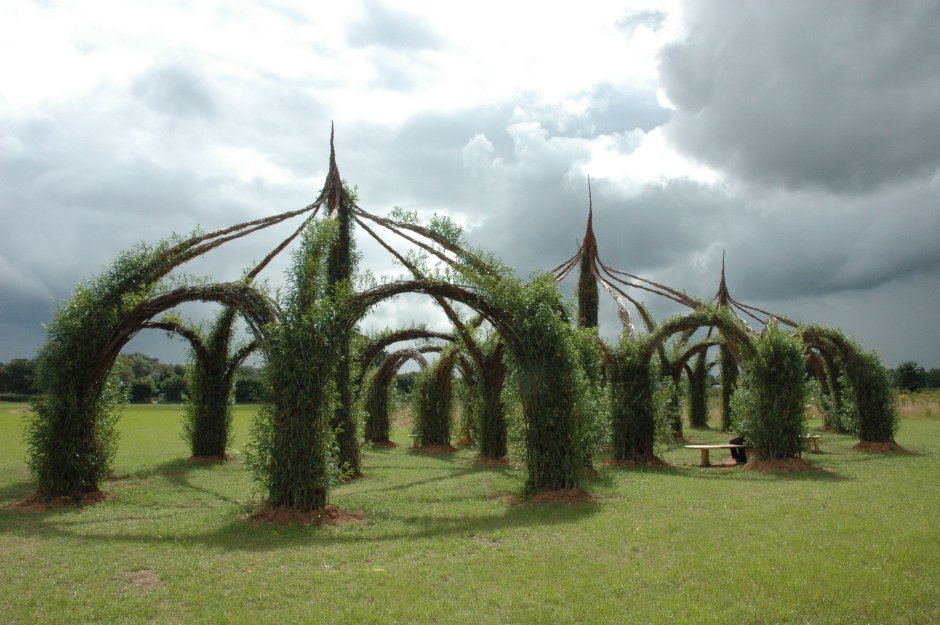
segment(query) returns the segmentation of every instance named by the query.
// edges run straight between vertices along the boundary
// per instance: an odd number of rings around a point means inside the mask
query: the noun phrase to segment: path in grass
[[[401,431],[396,438],[402,447],[365,453],[366,478],[335,489],[331,501],[344,509],[365,511],[368,521],[333,527],[252,527],[245,518],[258,504],[250,479],[242,464],[204,465],[186,463],[177,414],[170,407],[146,406],[126,410],[115,478],[106,484],[114,499],[86,509],[28,513],[0,510],[0,612],[4,623],[150,622],[155,623],[550,623],[932,623],[940,621],[940,480],[940,418],[905,418],[898,442],[919,453],[905,457],[851,453],[852,438],[824,434],[822,454],[807,454],[808,461],[832,470],[816,474],[762,475],[736,468],[697,468],[698,452],[677,448],[665,453],[672,468],[627,470],[604,467],[588,486],[600,502],[575,506],[512,504],[526,479],[523,470],[474,466],[472,449],[448,457],[412,454]],[[0,404],[0,506],[29,493],[15,406]],[[239,407],[236,417],[236,450],[244,443],[250,409]],[[687,436],[709,442],[725,439],[718,432],[688,431]]]

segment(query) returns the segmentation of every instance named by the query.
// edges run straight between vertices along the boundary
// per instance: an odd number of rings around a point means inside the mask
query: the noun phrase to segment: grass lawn
[[[914,455],[875,455],[850,451],[852,438],[822,433],[822,452],[805,457],[830,472],[764,475],[734,467],[698,468],[699,452],[678,448],[664,454],[672,467],[643,469],[601,468],[599,476],[586,485],[599,501],[576,505],[515,503],[525,481],[522,469],[473,466],[471,449],[441,458],[410,453],[405,432],[395,433],[401,448],[365,452],[365,478],[336,488],[330,500],[342,509],[365,512],[367,521],[337,526],[251,526],[245,518],[260,500],[242,463],[203,465],[187,463],[175,408],[163,406],[128,407],[121,422],[122,437],[114,477],[103,486],[114,498],[94,506],[39,512],[16,511],[7,506],[31,493],[20,434],[23,405],[0,403],[0,623],[433,623],[507,624],[631,623],[750,624],[781,623],[940,623],[940,410],[928,416],[907,409],[897,441]],[[245,443],[252,407],[237,408],[235,450]],[[713,430],[688,431],[687,436],[711,443],[727,439]]]

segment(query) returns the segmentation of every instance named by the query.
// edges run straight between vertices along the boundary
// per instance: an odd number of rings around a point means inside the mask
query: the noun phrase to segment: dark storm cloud
[[[363,18],[349,26],[346,33],[347,43],[353,47],[363,47],[376,46],[396,50],[414,51],[439,48],[442,44],[440,36],[424,23],[418,15],[392,9],[375,0],[368,0],[362,3],[365,13]]]
[[[152,115],[150,106],[141,106],[132,98],[108,102],[88,95],[80,102],[65,102],[45,107],[41,114],[5,123],[0,134],[0,209],[6,226],[0,230],[0,362],[13,357],[30,357],[43,338],[42,324],[51,321],[54,302],[64,300],[81,280],[96,276],[122,251],[141,241],[153,244],[175,232],[186,235],[198,226],[209,230],[307,205],[317,194],[327,167],[329,123],[314,100],[283,85],[257,91],[244,84],[226,86],[224,92],[237,102],[260,106],[266,115],[250,115],[243,107],[226,107],[226,115],[174,117],[169,126],[163,111]],[[188,272],[224,280],[237,278],[245,266],[260,259],[298,224],[289,224],[251,236],[251,241],[235,241],[186,267]],[[238,160],[223,168],[210,150],[218,146],[225,149],[248,150],[285,169],[294,181],[289,185],[272,184],[261,179],[242,179]],[[279,283],[285,260],[280,258],[266,273]],[[213,132],[219,142],[209,148],[201,137]],[[155,345],[167,342],[156,334],[141,344]],[[182,353],[178,347],[162,354]],[[175,151],[179,158],[166,158]]]
[[[721,170],[759,182],[795,188],[821,188],[836,191],[864,192],[892,182],[908,180],[933,173],[940,164],[940,126],[935,121],[940,105],[940,38],[935,27],[940,21],[940,4],[930,1],[891,3],[874,0],[866,2],[735,2],[718,0],[688,3],[689,37],[663,54],[661,66],[662,86],[678,110],[668,129],[668,136],[687,152]]]

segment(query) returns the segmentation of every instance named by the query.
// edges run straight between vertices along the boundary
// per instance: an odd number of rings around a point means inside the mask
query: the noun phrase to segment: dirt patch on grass
[[[413,452],[434,455],[449,454],[454,453],[458,450],[450,445],[421,445],[413,448]]]
[[[382,449],[386,449],[395,448],[399,446],[398,444],[390,440],[378,440],[371,443],[371,448]]]
[[[158,576],[155,571],[148,569],[140,569],[129,573],[128,576],[130,582],[134,588],[148,591],[163,586],[163,582]]]
[[[605,461],[604,465],[622,468],[654,467],[654,468],[671,466],[666,462],[657,456],[653,456],[647,459],[631,459],[623,460],[611,458]]]
[[[471,537],[473,541],[483,546],[488,547],[494,547],[500,545],[501,541],[488,538],[484,536],[475,535]]]
[[[825,472],[825,470],[809,463],[801,458],[777,459],[768,460],[752,458],[744,465],[743,469],[756,471],[762,473],[790,473],[813,472],[818,473]]]
[[[503,467],[507,467],[511,465],[510,461],[504,457],[500,458],[479,457],[474,460],[473,464],[482,466]]]
[[[8,409],[6,412],[10,414],[18,415],[22,415],[30,413],[32,409],[26,408],[18,408],[16,409]]]
[[[248,516],[249,522],[252,526],[268,525],[337,525],[366,521],[366,514],[360,511],[350,512],[343,511],[331,504],[328,504],[322,508],[308,512],[304,512],[284,507],[265,507]]]
[[[851,448],[854,451],[859,451],[875,453],[911,454],[913,453],[893,442],[873,442],[861,441]]]
[[[80,507],[97,504],[98,502],[113,498],[110,494],[100,490],[91,492],[83,493],[78,500],[65,496],[48,499],[43,499],[35,494],[7,506],[8,509],[27,512],[42,512],[50,510],[71,507]]]
[[[595,503],[600,500],[595,496],[579,488],[572,488],[553,491],[542,491],[527,497],[525,501],[529,503],[540,504],[557,504],[574,505],[588,503]]]
[[[466,437],[462,437],[456,444],[456,446],[460,447],[464,447],[469,446],[474,444],[474,442],[472,438]]]

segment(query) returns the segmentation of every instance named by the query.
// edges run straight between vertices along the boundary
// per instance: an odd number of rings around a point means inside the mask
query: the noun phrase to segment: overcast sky
[[[841,327],[893,365],[905,359],[940,367],[940,49],[938,1],[862,2],[633,1],[584,3],[438,2],[31,2],[5,1],[0,36],[0,361],[35,355],[55,305],[127,247],[201,227],[211,229],[303,206],[315,199],[327,172],[330,123],[335,122],[338,165],[368,211],[386,213],[392,206],[450,215],[465,227],[468,240],[501,256],[522,275],[556,266],[576,252],[587,212],[587,176],[592,180],[596,231],[605,264],[657,279],[707,300],[717,289],[722,250],[727,254],[729,288],[736,299],[805,321]],[[188,271],[229,280],[267,253],[293,225],[215,251]],[[416,320],[444,326],[443,316],[428,302],[406,298],[379,307],[365,326],[404,325]],[[186,356],[182,343],[151,332],[129,346],[177,363]],[[361,238],[362,265],[381,275],[402,273],[377,246]],[[603,309],[603,333],[612,339],[619,332],[613,306]],[[272,286],[283,282],[284,261],[266,270]],[[658,317],[676,310],[644,297]],[[204,315],[206,307],[190,306],[185,314]]]

